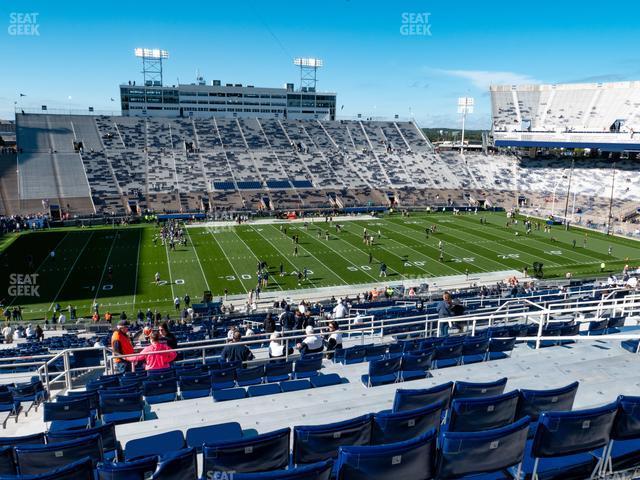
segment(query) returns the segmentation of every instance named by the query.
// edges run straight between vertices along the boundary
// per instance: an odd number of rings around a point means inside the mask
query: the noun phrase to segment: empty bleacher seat
[[[12,446],[28,444],[37,445],[44,445],[46,438],[45,433],[42,432],[23,436],[13,437],[0,437],[0,447],[7,446]]]
[[[246,398],[247,392],[245,388],[230,388],[219,390],[213,390],[213,397],[214,401],[218,402],[232,400],[236,400]]]
[[[288,470],[276,470],[267,472],[255,473],[234,473],[234,480],[331,480],[333,465],[333,459],[319,462],[287,469]]]
[[[427,351],[427,352],[412,354],[414,353],[405,353],[402,357],[400,376],[403,381],[408,381],[427,377],[427,372],[431,365],[432,351]]]
[[[518,391],[514,391],[499,395],[473,398],[454,398],[449,414],[448,431],[471,432],[500,428],[513,422],[515,418],[519,395]]]
[[[479,432],[454,432],[448,431],[443,433],[440,440],[440,457],[438,478],[446,479],[472,478],[477,474],[493,474],[496,476],[478,477],[482,478],[503,478],[502,471],[515,466],[515,471],[519,472],[519,465],[522,461],[526,445],[529,422],[528,416],[516,422],[498,429],[492,429]],[[522,478],[518,476],[514,478]]]
[[[204,475],[211,475],[215,472],[256,472],[283,469],[289,465],[290,428],[282,429],[248,438],[231,441],[205,444],[203,448]]]
[[[331,374],[326,374],[310,377],[309,381],[314,388],[318,388],[327,386],[338,385],[342,383],[342,378],[336,373],[329,373]]]
[[[236,371],[236,381],[238,386],[242,387],[261,384],[263,381],[264,372],[265,372],[264,366],[260,365],[258,366],[249,367],[245,368],[241,368]]]
[[[299,380],[294,380],[284,381],[280,382],[280,387],[282,392],[291,392],[303,390],[312,388],[311,382],[307,379],[301,379]],[[316,377],[312,377],[312,379],[316,379],[322,377],[321,375]]]
[[[322,367],[322,357],[314,358],[305,358],[303,357],[295,361],[294,368],[294,378],[298,379],[303,378],[309,378],[318,375],[319,371]]]
[[[199,452],[205,443],[219,443],[227,441],[234,441],[243,438],[243,432],[239,423],[235,422],[229,422],[220,424],[198,427],[189,428],[186,433],[186,442],[188,447],[193,447]]]
[[[37,475],[28,475],[12,476],[8,478],[18,480],[95,480],[94,475],[94,463],[91,458],[86,457],[79,460],[57,468],[54,468],[45,473]]]
[[[4,446],[0,448],[0,475],[16,475],[16,463],[15,465],[13,446]]]
[[[96,434],[100,435],[102,443],[104,458],[108,460],[116,459],[122,454],[120,453],[121,447],[116,437],[115,426],[112,422],[88,429],[78,430],[71,430],[51,431],[46,434],[47,444],[57,443],[71,440],[90,435]]]
[[[362,375],[362,383],[368,387],[397,382],[400,376],[402,357],[397,357],[388,359],[383,358],[379,360],[371,360],[369,363],[369,367],[368,374]]]
[[[350,420],[328,424],[309,426],[295,426],[293,432],[293,463],[297,465],[316,462],[337,457],[339,447],[347,445],[366,445],[370,444],[372,428],[372,415],[364,415]]]
[[[20,402],[15,400],[13,396],[13,391],[7,390],[0,393],[0,413],[4,414],[2,418],[2,424],[3,428],[6,428],[6,424],[8,420],[13,417],[17,423],[18,419],[18,415],[20,411],[21,407]]]
[[[293,371],[293,363],[288,361],[276,362],[272,361],[265,365],[265,377],[267,382],[279,382],[289,380],[290,376]]]
[[[281,393],[281,389],[279,384],[275,383],[270,384],[256,385],[249,386],[247,389],[247,393],[249,397],[253,397],[269,395]]]
[[[503,393],[508,379],[505,377],[493,382],[471,382],[459,381],[455,382],[453,393],[453,398],[477,397],[499,395]]]
[[[103,460],[103,452],[101,438],[97,433],[86,437],[82,437],[74,440],[56,443],[49,445],[18,445],[14,449],[19,472],[23,475],[28,474],[40,474],[47,473],[56,468],[62,467],[76,461],[89,457],[94,464]]]
[[[100,408],[102,415],[102,419],[104,423],[112,422],[116,424],[135,422],[144,420],[144,402],[141,393],[108,393],[100,392]]]
[[[198,480],[198,466],[196,454],[196,449],[190,448],[166,453],[159,458],[156,470],[150,480]]]
[[[636,396],[619,396],[617,400],[618,407],[611,433],[609,444],[605,451],[607,459],[606,464],[608,473],[616,471],[628,469],[636,467],[640,465],[640,397]]]
[[[437,431],[440,425],[443,411],[443,402],[438,402],[417,409],[398,412],[382,412],[374,414],[371,444],[376,444],[393,443],[408,440],[424,434],[433,429]]]
[[[201,374],[203,375],[181,376],[178,383],[182,399],[190,399],[206,397],[211,394],[211,377],[207,374]]]
[[[520,389],[516,418],[521,418],[525,416],[529,416],[531,421],[530,432],[530,437],[534,434],[540,414],[546,411],[571,411],[579,384],[579,382],[574,382],[566,386],[554,389],[542,390]]]
[[[372,446],[348,446],[340,447],[337,464],[338,479],[362,479],[381,480],[391,478],[400,478],[410,480],[421,480],[435,477],[436,471],[436,461],[435,457],[436,441],[436,433],[434,429],[426,433],[408,441]]]
[[[516,342],[516,337],[509,338],[490,338],[488,351],[487,354],[487,360],[493,360],[502,359],[510,356],[512,351],[515,346]]]
[[[394,412],[410,411],[440,402],[443,404],[443,409],[448,409],[451,401],[454,384],[453,382],[448,382],[437,386],[425,389],[397,389],[394,398],[392,410]]]
[[[143,394],[145,399],[148,404],[154,404],[175,401],[177,397],[177,383],[175,378],[163,379],[143,382],[142,387]]]
[[[91,409],[91,405],[88,398],[79,398],[71,401],[61,402],[44,402],[43,418],[44,422],[48,424],[48,430],[53,431],[78,428],[88,428],[92,426],[93,415]]]
[[[125,459],[129,460],[146,456],[159,455],[169,452],[182,449],[186,447],[185,439],[181,430],[175,430],[131,440],[125,445]]]
[[[120,480],[145,479],[150,478],[157,468],[158,456],[149,456],[130,461],[113,463],[111,462],[104,462],[98,465],[96,470],[97,474],[97,480]]]

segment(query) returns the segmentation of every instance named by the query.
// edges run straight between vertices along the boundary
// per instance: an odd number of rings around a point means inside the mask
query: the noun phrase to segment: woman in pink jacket
[[[143,349],[137,356],[128,358],[132,362],[136,362],[145,361],[145,370],[150,370],[165,369],[170,367],[170,363],[176,358],[177,354],[176,352],[171,350],[166,344],[160,342],[160,336],[158,332],[153,332],[150,337],[151,344]],[[150,354],[153,352],[166,352],[164,353]]]

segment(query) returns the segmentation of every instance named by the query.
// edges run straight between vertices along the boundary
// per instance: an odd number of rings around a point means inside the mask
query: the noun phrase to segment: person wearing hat
[[[322,352],[324,347],[323,340],[322,338],[314,333],[314,327],[309,325],[305,329],[306,338],[302,342],[297,344],[297,347],[301,355],[316,353]]]
[[[114,355],[114,367],[117,373],[125,372],[130,362],[129,359],[119,358],[119,355],[129,355],[134,353],[133,345],[129,336],[128,335],[128,330],[129,324],[127,320],[123,320],[118,323],[116,330],[113,333],[111,340],[111,345]]]

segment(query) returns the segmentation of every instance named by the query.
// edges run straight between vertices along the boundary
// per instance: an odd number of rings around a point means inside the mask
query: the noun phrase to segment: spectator
[[[280,332],[273,332],[270,337],[269,352],[269,358],[276,358],[285,357],[285,346],[282,341]],[[293,353],[293,349],[289,347],[289,354]]]
[[[345,306],[343,301],[339,300],[337,305],[336,306],[333,310],[333,318],[336,319],[342,319],[346,317],[347,311],[346,306]]]
[[[163,322],[159,328],[159,333],[163,342],[167,344],[170,349],[178,349],[178,343],[177,339],[173,333],[171,332],[169,327],[167,323]]]
[[[437,308],[439,318],[446,318],[450,317],[454,315],[453,310],[453,303],[451,295],[449,292],[444,292],[442,301],[438,302],[438,310]],[[441,336],[447,336],[449,329],[451,325],[451,322],[443,322],[440,324],[441,332],[440,330]]]
[[[233,333],[232,341],[223,348],[221,355],[222,360],[228,362],[235,362],[239,361],[243,362],[254,359],[254,356],[248,346],[238,344],[243,339],[241,334],[237,329]]]
[[[2,330],[2,334],[5,340],[5,343],[9,344],[13,343],[13,336],[14,332],[13,329],[10,324],[7,323],[5,327]]]
[[[313,326],[307,326],[305,330],[306,338],[302,342],[297,344],[297,347],[301,355],[316,353],[322,352],[324,347],[322,338],[315,334]]]
[[[331,321],[328,325],[329,336],[327,340],[327,350],[332,351],[342,349],[342,332],[340,331],[339,324],[335,321]],[[327,354],[327,358],[331,359],[335,355],[332,353]]]
[[[165,369],[170,367],[170,364],[177,356],[176,352],[171,350],[169,346],[160,341],[161,338],[159,332],[153,332],[150,337],[151,344],[142,350],[139,355],[130,358],[130,361],[135,362],[145,361],[145,370],[152,370]],[[162,353],[154,353],[156,352],[164,352]]]
[[[114,367],[117,373],[122,373],[126,371],[130,360],[123,358],[119,358],[119,355],[129,355],[134,353],[133,345],[129,336],[128,335],[128,331],[129,323],[126,321],[120,321],[111,338],[111,347],[114,353]]]
[[[39,341],[43,341],[44,339],[44,334],[43,330],[39,324],[37,325],[36,326],[35,331],[36,339]]]
[[[112,315],[108,310],[104,315],[104,319],[107,323],[111,323],[112,319]]]
[[[58,318],[58,322],[61,326],[65,326],[64,325],[66,321],[66,315],[65,317],[64,313],[60,313],[59,320]]]
[[[33,324],[28,324],[26,331],[26,338],[31,338],[34,334],[35,333],[33,328],[32,325]]]
[[[271,313],[269,311],[269,314],[268,312],[264,321],[264,332],[267,333],[271,333],[275,332],[276,327],[274,318],[273,317]]]

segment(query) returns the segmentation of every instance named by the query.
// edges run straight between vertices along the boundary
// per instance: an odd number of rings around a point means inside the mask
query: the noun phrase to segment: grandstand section
[[[589,148],[615,152],[640,150],[640,141],[637,135],[640,130],[640,82],[619,82],[613,83],[535,85],[503,85],[491,87],[491,94],[494,138],[496,146],[534,147],[543,148]]]

